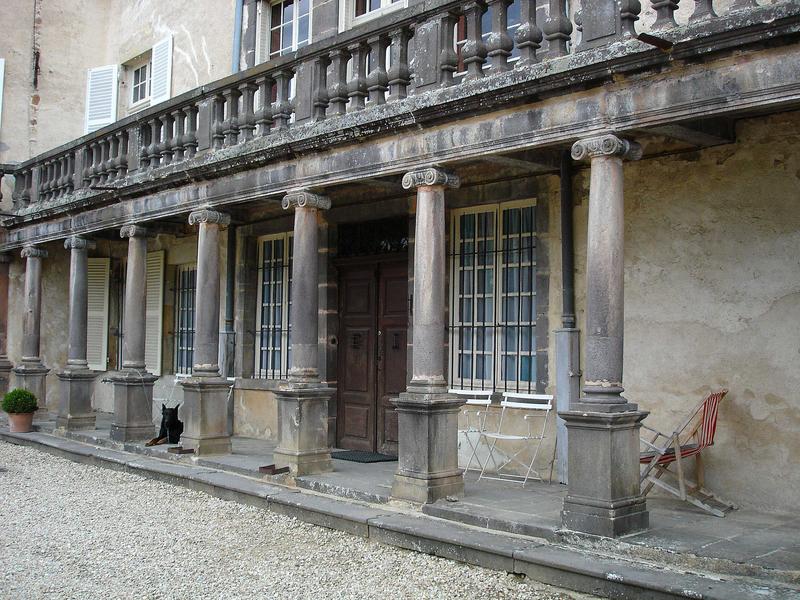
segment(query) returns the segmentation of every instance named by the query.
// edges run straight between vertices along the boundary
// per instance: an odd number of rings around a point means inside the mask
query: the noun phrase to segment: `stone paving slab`
[[[640,557],[615,555],[608,550],[622,547],[615,541],[608,541],[602,551],[551,543],[546,540],[487,530],[423,514],[404,505],[367,505],[340,498],[324,496],[310,491],[292,489],[254,478],[197,465],[191,457],[185,456],[179,461],[170,461],[82,443],[45,433],[11,434],[0,428],[0,439],[33,446],[78,461],[127,470],[158,479],[166,478],[176,483],[228,499],[255,504],[308,522],[370,538],[376,541],[486,567],[524,574],[541,581],[580,591],[618,598],[668,598],[681,597],[728,600],[759,598],[787,599],[800,597],[800,586],[787,585],[767,578],[756,579],[732,575],[706,575],[677,566],[663,567],[656,548],[655,558],[649,561]]]

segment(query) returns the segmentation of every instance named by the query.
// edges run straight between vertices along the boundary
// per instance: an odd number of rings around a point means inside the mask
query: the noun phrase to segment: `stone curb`
[[[135,473],[148,478],[204,492],[219,498],[251,505],[317,525],[338,530],[386,544],[491,569],[526,575],[532,579],[580,592],[621,599],[642,599],[691,598],[707,600],[743,600],[758,597],[784,600],[797,599],[800,589],[741,578],[726,578],[668,569],[663,567],[552,544],[546,540],[487,530],[396,507],[376,506],[285,487],[253,478],[200,465],[189,465],[91,445],[43,433],[13,434],[0,428],[0,440],[39,449],[75,462]]]

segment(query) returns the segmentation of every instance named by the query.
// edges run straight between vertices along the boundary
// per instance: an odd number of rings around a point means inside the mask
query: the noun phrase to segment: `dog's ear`
[[[166,410],[166,407],[164,403],[162,403],[162,411]]]
[[[176,411],[180,408],[181,404],[179,403],[180,404],[176,405],[175,410],[176,408]]]

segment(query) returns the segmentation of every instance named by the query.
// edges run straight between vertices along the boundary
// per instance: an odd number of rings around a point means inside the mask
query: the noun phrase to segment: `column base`
[[[13,364],[6,359],[0,360],[0,396],[5,395],[11,388],[11,373],[13,369]]]
[[[114,413],[110,434],[112,440],[122,442],[147,440],[152,438],[155,434],[155,429],[152,418],[152,407],[153,387],[157,377],[145,371],[133,370],[123,370],[109,377],[113,387]]]
[[[649,413],[636,410],[636,405],[630,404],[618,405],[618,409],[633,406],[633,410],[622,410],[618,412],[600,412],[583,411],[587,403],[576,403],[570,411],[558,412],[568,428],[568,457],[569,485],[562,512],[562,527],[568,530],[606,537],[617,537],[645,530],[649,527],[649,518],[645,498],[641,495],[639,479],[639,435],[640,423]]]
[[[231,383],[221,377],[193,377],[181,381],[183,392],[183,403],[180,410],[184,425],[184,430],[181,436],[181,444],[183,448],[192,450],[197,454],[231,454],[231,440],[228,425],[228,404]]]
[[[449,496],[462,497],[464,490],[463,472],[458,466],[458,416],[460,408],[464,403],[463,399],[440,392],[411,392],[402,393],[394,403],[397,408],[399,433],[399,449],[398,467],[392,488],[392,497],[417,503],[431,503]]]
[[[292,476],[299,476],[331,472],[333,468],[328,437],[328,404],[336,390],[326,387],[289,384],[276,392],[278,407],[278,446],[273,453],[276,467],[289,467]]]
[[[59,404],[56,425],[57,429],[68,431],[94,429],[96,424],[96,418],[91,405],[92,390],[95,377],[95,373],[88,370],[66,370],[56,375],[60,381],[60,391]]]
[[[46,376],[51,371],[40,362],[24,362],[13,369],[15,380],[14,384],[16,388],[25,389],[31,392],[36,396],[38,404],[37,417],[41,417],[48,414],[47,403]]]

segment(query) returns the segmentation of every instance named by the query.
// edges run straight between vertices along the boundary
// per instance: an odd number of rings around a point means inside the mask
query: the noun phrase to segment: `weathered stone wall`
[[[651,412],[647,424],[670,432],[709,391],[727,387],[731,392],[721,405],[716,443],[706,454],[708,488],[739,504],[784,511],[795,510],[800,478],[795,459],[800,448],[800,275],[800,112],[738,122],[736,144],[625,164],[625,396]],[[577,176],[575,222],[579,327],[585,326],[585,276],[588,168]]]

